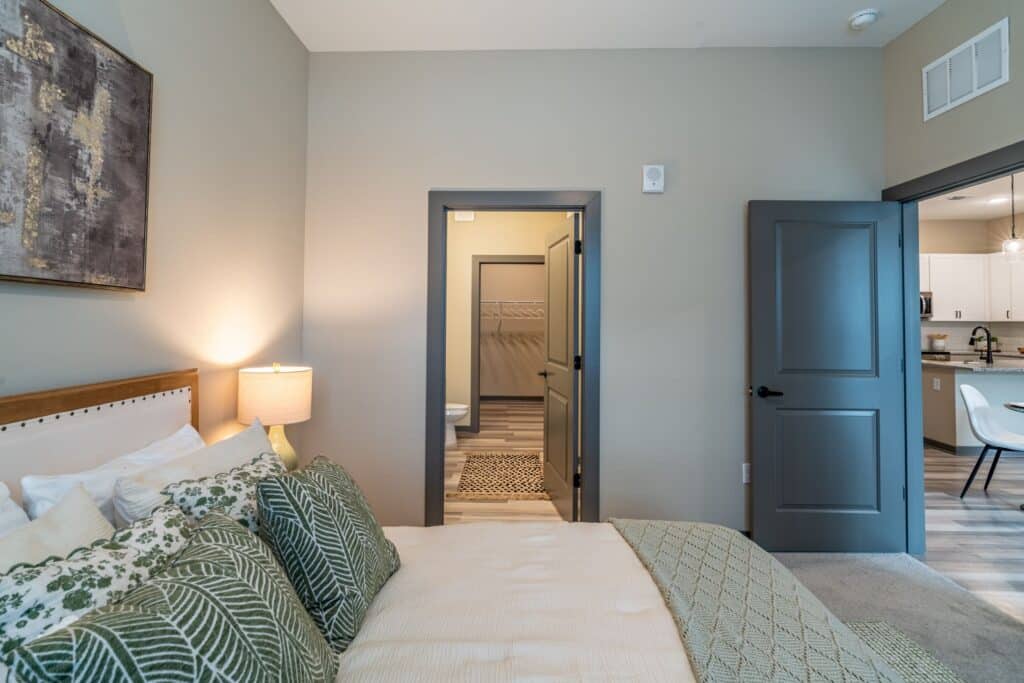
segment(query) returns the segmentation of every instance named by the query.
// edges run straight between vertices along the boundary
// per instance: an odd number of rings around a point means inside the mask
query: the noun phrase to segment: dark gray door
[[[906,549],[905,464],[901,215],[898,202],[755,202],[749,204],[749,262],[751,315],[752,451],[753,539],[770,551],[896,552]]]
[[[554,231],[548,236],[545,253],[546,283],[545,301],[546,307],[544,421],[544,473],[545,487],[561,516],[569,522],[577,519],[577,498],[575,494],[574,479],[577,469],[577,373],[574,367],[574,360],[577,353],[576,288],[577,278],[577,257],[575,247],[578,231],[578,213],[572,219],[568,219],[564,227]]]

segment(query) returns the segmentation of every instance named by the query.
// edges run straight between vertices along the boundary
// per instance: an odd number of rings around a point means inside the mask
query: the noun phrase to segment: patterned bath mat
[[[886,622],[849,622],[847,626],[909,683],[963,683],[962,679],[940,662],[930,653],[918,645],[902,632]]]
[[[543,461],[540,452],[497,452],[495,453],[475,453],[467,454],[456,491],[449,492],[445,495],[450,500],[481,501],[524,500],[548,500],[549,496],[544,489]]]

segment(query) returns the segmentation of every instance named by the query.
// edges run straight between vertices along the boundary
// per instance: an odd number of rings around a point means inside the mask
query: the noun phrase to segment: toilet
[[[466,416],[470,410],[468,405],[453,403],[446,403],[446,432],[445,447],[450,448],[455,446],[457,442],[455,424]]]

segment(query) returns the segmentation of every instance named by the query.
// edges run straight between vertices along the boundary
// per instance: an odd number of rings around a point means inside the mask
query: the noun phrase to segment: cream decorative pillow
[[[167,497],[160,492],[170,484],[182,481],[202,479],[250,462],[259,455],[273,450],[261,424],[257,420],[249,428],[229,438],[184,456],[138,473],[132,476],[118,479],[114,488],[114,506],[116,519],[119,525],[128,524],[148,516],[155,508],[167,503]]]
[[[13,566],[24,563],[37,563],[52,557],[62,557],[81,547],[89,545],[98,539],[110,537],[114,529],[102,514],[83,486],[78,485],[69,492],[60,503],[46,512],[42,517],[16,529],[0,538],[0,573],[9,571]]]
[[[204,442],[197,431],[190,425],[185,425],[169,436],[153,442],[141,449],[116,458],[96,468],[80,472],[56,475],[29,475],[21,479],[23,501],[30,518],[34,519],[39,517],[56,504],[71,490],[80,484],[84,486],[104,515],[112,524],[115,520],[113,502],[115,481],[119,478],[133,475],[153,466],[175,459],[204,447]]]
[[[17,647],[57,628],[64,627],[91,610],[118,600],[126,593],[143,584],[160,571],[185,546],[189,536],[188,522],[184,514],[172,505],[155,510],[150,517],[83,548],[76,550],[65,558],[53,558],[36,565],[19,565],[0,577],[0,657],[5,657]]]
[[[0,537],[17,528],[29,523],[27,515],[21,507],[11,499],[9,488],[2,482],[0,482]],[[0,557],[0,565],[3,561],[1,555]]]
[[[210,512],[217,511],[241,523],[253,532],[257,532],[259,527],[257,515],[256,488],[258,482],[268,477],[284,474],[287,470],[280,458],[274,453],[266,453],[255,458],[252,462],[213,476],[197,480],[177,482],[166,487],[161,493],[167,496],[171,502],[179,507],[193,520],[197,521]]]

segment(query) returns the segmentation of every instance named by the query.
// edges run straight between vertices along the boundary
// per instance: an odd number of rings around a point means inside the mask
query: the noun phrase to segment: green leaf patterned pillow
[[[24,683],[51,681],[213,681],[257,683],[317,683],[334,681],[338,661],[305,610],[268,548],[259,539],[229,517],[211,512],[198,525],[185,549],[164,572],[125,596],[120,602],[95,610],[71,625],[15,650],[8,665]]]
[[[146,581],[165,566],[186,544],[189,534],[187,519],[180,510],[172,506],[157,508],[151,516],[115,533],[108,539],[98,540],[89,547],[77,549],[64,558],[50,558],[36,565],[17,565],[0,577],[0,658],[4,657],[17,647],[96,608],[117,600]]]
[[[262,479],[286,472],[285,467],[279,456],[274,453],[264,453],[246,464],[206,478],[177,482],[166,487],[160,492],[178,506],[193,520],[199,520],[214,509],[242,523],[253,532],[258,530],[256,503],[256,484]]]
[[[348,646],[357,633],[370,603],[401,563],[396,548],[384,535],[360,489],[341,467],[321,457],[316,459],[305,470],[263,480],[257,486],[260,533],[274,551],[307,609],[333,649],[340,653]]]

